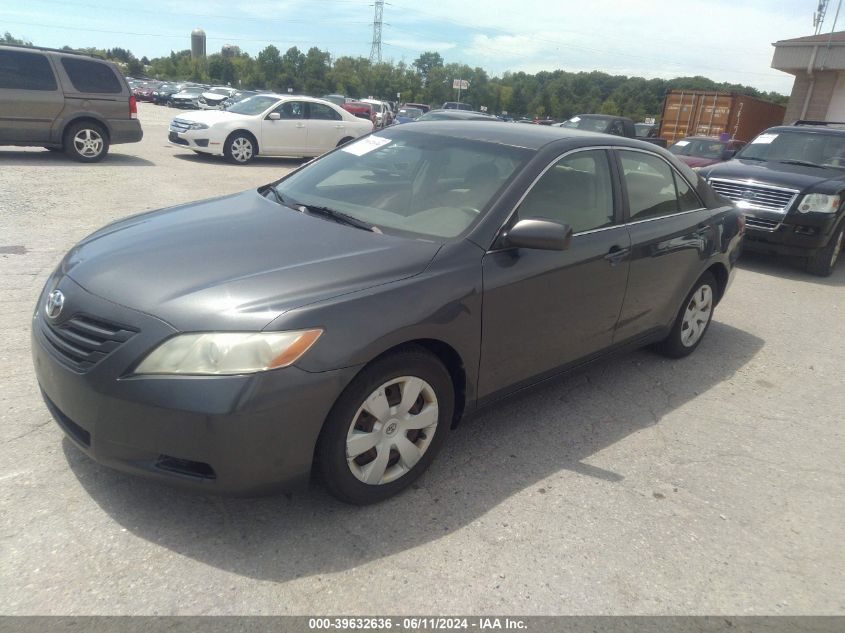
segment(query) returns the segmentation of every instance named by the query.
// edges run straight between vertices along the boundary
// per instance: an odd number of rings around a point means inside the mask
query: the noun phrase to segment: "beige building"
[[[836,32],[779,41],[774,43],[775,51],[772,63],[773,68],[795,75],[794,82],[784,121],[790,123],[800,119],[810,120],[845,121],[845,31]]]

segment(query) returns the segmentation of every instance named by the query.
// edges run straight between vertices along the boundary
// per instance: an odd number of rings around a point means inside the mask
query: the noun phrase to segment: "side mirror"
[[[502,236],[501,243],[504,248],[523,248],[543,250],[565,250],[569,247],[573,231],[569,225],[541,219],[523,219],[518,222]]]
[[[725,161],[730,160],[734,157],[738,150],[726,149],[722,151],[721,156],[721,160]]]
[[[281,114],[278,112],[272,112],[266,117],[270,120],[276,121],[281,119]]]

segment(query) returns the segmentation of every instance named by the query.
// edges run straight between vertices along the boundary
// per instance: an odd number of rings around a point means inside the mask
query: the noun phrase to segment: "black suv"
[[[845,242],[845,123],[799,121],[792,125],[780,126],[767,129],[739,152],[733,160],[704,168],[699,172],[717,192],[732,200],[746,215],[745,249],[806,258],[806,270],[814,275],[829,276],[832,272]]]

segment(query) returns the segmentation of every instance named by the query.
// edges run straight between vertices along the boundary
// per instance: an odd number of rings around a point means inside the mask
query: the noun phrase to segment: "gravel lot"
[[[91,462],[63,437],[40,400],[29,358],[29,321],[39,289],[64,252],[79,239],[110,220],[141,211],[242,190],[274,179],[300,162],[268,159],[240,168],[166,144],[170,109],[140,104],[145,137],[142,143],[115,146],[105,162],[85,166],[40,149],[0,148],[0,442],[0,612],[7,614],[414,614],[426,613],[607,614],[845,614],[845,461],[843,368],[845,355],[845,263],[828,280],[809,277],[790,261],[746,257],[705,341],[691,358],[671,362],[645,351],[606,361],[573,378],[548,384],[466,421],[414,489],[382,505],[364,508],[344,507],[318,488],[291,496],[237,500],[193,495],[113,472]]]

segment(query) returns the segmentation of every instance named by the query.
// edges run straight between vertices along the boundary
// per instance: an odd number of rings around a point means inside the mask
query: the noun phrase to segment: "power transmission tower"
[[[372,63],[380,63],[382,60],[382,34],[383,14],[384,0],[375,0],[375,12],[373,24],[373,34],[371,50],[369,60]]]
[[[822,28],[826,13],[827,7],[829,0],[820,0],[816,11],[814,14],[814,19],[813,24],[815,28],[815,34],[819,34]]]

